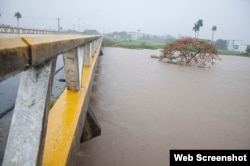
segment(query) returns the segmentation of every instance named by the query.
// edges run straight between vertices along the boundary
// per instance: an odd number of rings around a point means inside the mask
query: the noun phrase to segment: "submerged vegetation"
[[[166,59],[164,58],[168,59],[168,62],[182,64],[195,64],[201,67],[203,67],[207,65],[207,64],[216,65],[215,60],[221,60],[218,55],[216,47],[207,41],[195,38],[188,37],[184,37],[184,38],[179,39],[172,43],[166,44],[162,53],[159,60]]]

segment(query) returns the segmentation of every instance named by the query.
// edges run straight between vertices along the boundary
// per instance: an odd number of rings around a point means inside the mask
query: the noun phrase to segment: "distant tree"
[[[227,40],[218,39],[215,43],[215,45],[217,48],[218,49],[227,50]]]
[[[197,24],[201,27],[203,27],[203,20],[201,19],[200,18],[197,22]]]
[[[146,41],[150,41],[151,39],[150,35],[146,35],[146,34],[142,36],[141,39],[141,40]]]
[[[83,34],[90,35],[99,35],[100,34],[97,30],[93,29],[87,29],[89,30],[85,30],[83,33]]]
[[[17,18],[17,26],[19,29],[19,19],[23,16],[19,13],[21,12],[16,12],[14,16],[15,17]]]
[[[213,31],[212,34],[212,43],[213,45],[214,32],[215,31],[217,31],[217,27],[215,26],[213,26],[211,30]]]
[[[212,65],[216,65],[215,64],[214,60],[220,60],[219,56],[218,56],[216,47],[210,43],[204,40],[189,37],[185,37],[180,39],[179,39],[172,43],[166,44],[162,53],[159,60],[161,61],[162,59],[167,58],[172,63],[183,64],[181,63],[188,64],[196,64],[201,67],[207,66],[205,65],[209,63]]]
[[[198,39],[200,28],[201,27],[203,27],[203,20],[201,19],[199,19],[196,24],[198,25],[198,28],[197,37]]]
[[[128,33],[128,35],[127,36],[129,41],[132,41],[132,35]]]
[[[197,33],[199,30],[199,25],[196,23],[194,23],[194,25],[193,29],[195,32],[195,38],[197,38]]]
[[[119,35],[117,31],[113,32],[112,33],[112,37],[114,37],[118,35]]]
[[[122,31],[118,33],[120,37],[126,39],[127,37],[127,32],[123,31]]]
[[[176,38],[170,35],[168,35],[166,36],[164,41],[167,43],[172,42],[176,40]]]
[[[164,42],[164,37],[159,36],[155,35],[152,36],[152,41],[159,42]]]
[[[250,54],[250,45],[247,45],[246,52],[249,56]]]

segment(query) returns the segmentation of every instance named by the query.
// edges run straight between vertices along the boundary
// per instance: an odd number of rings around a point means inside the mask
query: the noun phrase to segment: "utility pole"
[[[80,25],[81,19],[85,18],[83,16],[81,17],[74,16],[77,18],[78,18],[78,32],[80,32]]]
[[[61,18],[57,17],[59,18],[56,18],[56,19],[58,23],[58,33],[60,30],[60,22]]]

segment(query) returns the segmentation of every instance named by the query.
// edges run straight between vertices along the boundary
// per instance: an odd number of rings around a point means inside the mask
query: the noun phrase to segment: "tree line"
[[[22,17],[22,16],[20,12],[15,12],[14,14],[14,18],[15,16],[17,20],[17,26],[19,29],[19,19],[23,18]],[[0,12],[0,16],[1,18],[1,14]]]
[[[201,19],[197,19],[199,20],[195,23],[194,24],[193,30],[195,33],[195,38],[198,38],[199,34],[200,28],[203,27],[203,20]],[[214,25],[214,27],[213,25],[211,31],[212,29],[212,38],[211,43],[213,43],[214,33],[216,30],[217,32],[217,26]]]

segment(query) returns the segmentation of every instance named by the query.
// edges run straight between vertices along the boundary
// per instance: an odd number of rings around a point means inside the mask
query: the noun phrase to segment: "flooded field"
[[[150,55],[155,54],[159,54],[159,51],[151,50],[133,50],[118,48],[106,48],[103,50],[104,54],[100,59],[95,76],[90,104],[96,115],[102,128],[102,135],[86,143],[82,144],[78,153],[78,165],[103,166],[117,165],[121,166],[134,165],[151,165],[164,166],[169,165],[169,149],[250,149],[250,143],[250,58],[227,56],[221,56],[222,60],[218,65],[210,68],[201,68],[186,66],[182,66],[160,62],[156,59],[151,59]]]

